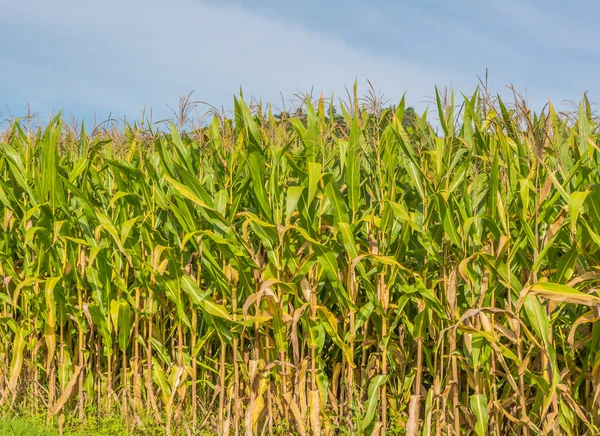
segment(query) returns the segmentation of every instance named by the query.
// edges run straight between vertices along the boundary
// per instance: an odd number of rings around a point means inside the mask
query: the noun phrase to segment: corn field
[[[0,409],[43,414],[60,426],[73,419],[119,414],[131,433],[148,433],[147,422],[155,422],[165,434],[281,435],[595,435],[600,433],[600,215],[600,133],[586,98],[573,114],[558,113],[551,104],[535,114],[517,97],[510,105],[479,90],[470,98],[436,93],[434,116],[423,115],[403,126],[405,104],[370,110],[354,90],[346,103],[305,99],[301,116],[274,117],[270,107],[236,98],[230,118],[216,114],[195,129],[160,129],[146,123],[126,124],[121,130],[70,128],[59,114],[44,128],[28,128],[23,120],[13,120],[0,137],[0,200],[3,206],[0,234],[0,337]]]

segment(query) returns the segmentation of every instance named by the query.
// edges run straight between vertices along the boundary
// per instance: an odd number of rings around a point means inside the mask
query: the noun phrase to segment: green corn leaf
[[[365,432],[366,430],[372,422],[375,416],[377,406],[379,401],[380,391],[381,386],[387,382],[388,376],[379,375],[374,377],[373,377],[369,383],[365,415],[363,420],[361,424],[361,431]]]
[[[476,420],[475,433],[476,431],[477,436],[486,436],[488,433],[488,423],[487,400],[487,396],[484,394],[478,394],[470,396],[470,406],[472,411],[475,416]]]

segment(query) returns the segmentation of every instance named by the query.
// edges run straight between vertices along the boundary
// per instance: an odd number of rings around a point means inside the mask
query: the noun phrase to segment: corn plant
[[[3,219],[0,235],[1,312],[0,401],[3,410],[43,413],[59,425],[91,416],[122,415],[131,432],[143,432],[148,419],[162,426],[166,434],[213,433],[239,435],[286,434],[311,435],[598,434],[600,430],[600,298],[596,292],[600,281],[600,143],[598,127],[586,98],[573,118],[557,112],[550,103],[539,113],[530,112],[518,98],[511,106],[480,91],[456,104],[454,95],[436,95],[434,129],[426,113],[405,123],[405,103],[375,111],[360,102],[356,89],[349,103],[306,99],[298,116],[275,117],[270,107],[235,99],[232,118],[215,116],[206,124],[187,131],[180,126],[162,130],[143,122],[125,126],[122,131],[73,131],[58,115],[43,129],[27,128],[19,119],[11,122],[0,141],[0,197]]]

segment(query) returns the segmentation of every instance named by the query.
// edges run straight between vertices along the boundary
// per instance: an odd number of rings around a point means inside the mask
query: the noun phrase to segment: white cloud
[[[214,7],[188,0],[165,1],[155,0],[106,1],[94,3],[70,0],[13,2],[0,1],[4,13],[0,23],[10,21],[23,32],[39,31],[40,43],[54,59],[31,60],[22,52],[10,56],[12,67],[5,70],[19,89],[12,94],[25,101],[33,99],[43,103],[45,110],[56,102],[66,105],[72,103],[134,116],[146,105],[152,105],[159,116],[169,114],[166,104],[176,105],[179,97],[195,89],[194,97],[219,105],[231,105],[232,95],[243,85],[245,97],[251,94],[276,103],[280,102],[280,93],[289,98],[295,91],[323,91],[327,97],[333,92],[345,97],[344,84],[351,85],[356,77],[364,92],[367,78],[395,101],[406,91],[411,104],[421,106],[425,96],[432,96],[434,85],[463,84],[460,77],[450,77],[446,71],[412,63],[405,59],[374,54],[351,46],[326,34],[307,30],[300,25],[262,17],[244,9]],[[474,86],[474,76],[468,85]]]
[[[562,19],[556,13],[540,11],[530,3],[520,5],[512,0],[484,8],[512,27],[515,35],[527,35],[540,46],[560,46],[563,53],[551,59],[545,55],[536,56],[536,49],[526,41],[516,46],[514,39],[475,28],[461,18],[431,16],[417,8],[402,15],[407,27],[396,30],[394,26],[403,24],[381,16],[382,11],[367,7],[360,12],[369,23],[369,29],[380,23],[399,47],[408,44],[419,47],[416,54],[385,54],[368,51],[378,40],[368,40],[358,48],[325,31],[310,29],[297,20],[275,14],[264,15],[240,6],[214,6],[195,0],[107,0],[101,3],[70,0],[46,0],[14,1],[0,0],[0,39],[2,74],[0,93],[15,108],[30,100],[44,116],[57,109],[73,110],[77,115],[98,111],[100,119],[108,115],[138,117],[145,106],[154,107],[154,120],[172,115],[166,104],[176,108],[179,97],[195,90],[194,98],[231,108],[233,96],[242,85],[246,97],[252,95],[280,106],[280,93],[289,98],[296,92],[313,91],[345,98],[344,85],[351,86],[356,77],[363,93],[368,79],[395,103],[406,91],[409,104],[423,110],[436,85],[457,87],[470,95],[477,84],[476,74],[483,75],[489,65],[492,89],[510,97],[504,85],[513,82],[521,89],[529,88],[529,95],[536,108],[541,108],[549,94],[557,104],[564,98],[578,98],[581,84],[595,86],[588,68],[573,68],[564,62],[565,52],[589,51],[589,47],[575,48],[591,31],[580,25],[577,41],[566,37],[579,23]],[[322,26],[333,25],[331,16]],[[414,40],[404,41],[407,35],[414,35]]]

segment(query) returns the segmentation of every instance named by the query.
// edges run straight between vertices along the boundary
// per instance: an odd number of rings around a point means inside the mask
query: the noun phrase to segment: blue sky
[[[541,108],[550,96],[557,106],[564,100],[578,100],[586,90],[592,101],[600,100],[600,84],[595,75],[600,69],[599,35],[595,21],[600,13],[599,1],[470,0],[322,1],[227,0],[207,2],[196,0],[107,0],[100,2],[65,0],[0,1],[0,109],[3,117],[24,115],[26,102],[44,117],[60,109],[79,118],[103,120],[109,115],[138,119],[143,108],[152,108],[154,121],[171,116],[181,96],[194,90],[193,98],[230,109],[233,95],[243,86],[245,97],[252,95],[282,106],[281,93],[287,102],[297,91],[344,97],[344,85],[351,86],[356,77],[362,91],[366,91],[367,78],[394,103],[406,92],[408,103],[423,110],[434,93],[434,86],[452,86],[470,95],[487,68],[492,90],[508,95],[506,85],[514,84],[536,108]]]

